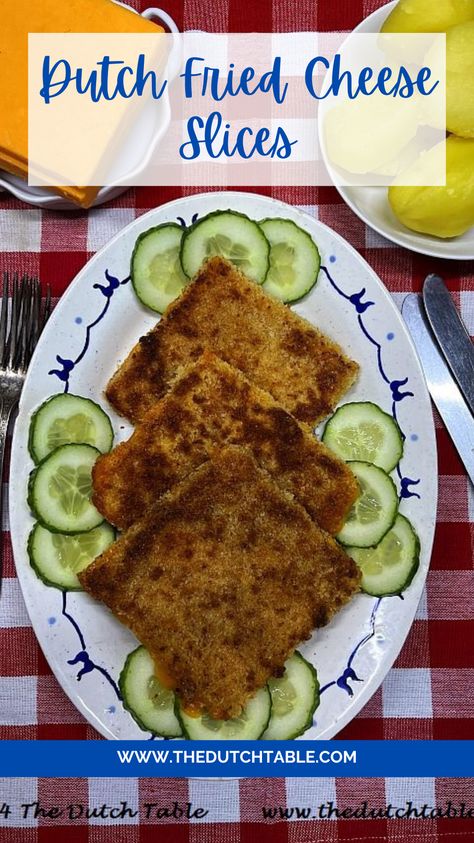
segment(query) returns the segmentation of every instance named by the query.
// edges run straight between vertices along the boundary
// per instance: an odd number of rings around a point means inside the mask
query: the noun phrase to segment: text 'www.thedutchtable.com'
[[[161,765],[180,764],[201,765],[258,764],[298,764],[311,766],[317,764],[357,764],[357,750],[309,750],[235,749],[175,749],[160,750],[156,749],[144,750],[133,749],[129,750],[117,750],[117,757],[122,765],[136,764],[145,765]]]

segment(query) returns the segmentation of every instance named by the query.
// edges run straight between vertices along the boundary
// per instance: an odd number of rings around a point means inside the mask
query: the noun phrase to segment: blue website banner
[[[169,777],[332,777],[474,777],[474,741],[258,741],[21,741],[2,741],[0,745],[0,777],[130,777],[141,776],[162,778]]]

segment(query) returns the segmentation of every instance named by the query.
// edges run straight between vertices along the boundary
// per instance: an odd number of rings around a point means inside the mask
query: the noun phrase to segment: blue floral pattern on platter
[[[69,393],[71,374],[84,358],[90,346],[91,334],[93,330],[105,317],[109,309],[112,297],[119,288],[130,282],[130,276],[121,281],[106,269],[105,274],[105,283],[93,283],[93,290],[99,290],[105,300],[97,318],[86,326],[83,346],[77,357],[73,360],[56,355],[56,361],[62,368],[49,370],[48,374],[57,377],[64,385],[64,392]],[[73,627],[79,639],[81,649],[67,663],[72,666],[80,665],[77,675],[77,681],[81,680],[83,676],[95,670],[101,673],[112,687],[117,697],[121,702],[122,698],[118,685],[104,667],[97,664],[91,659],[87,649],[84,635],[78,622],[67,609],[67,592],[62,592],[62,614]],[[81,324],[82,320],[75,319],[76,324]],[[115,707],[109,706],[110,710]]]
[[[368,329],[363,316],[370,309],[376,307],[375,302],[365,299],[366,288],[348,294],[342,289],[326,266],[322,265],[320,270],[336,293],[353,307],[357,325],[370,346],[375,350],[378,371],[389,392],[392,405],[392,416],[399,425],[404,442],[407,437],[401,428],[397,413],[397,405],[406,399],[414,398],[414,393],[410,390],[407,377],[394,379],[388,377],[384,363],[384,346]],[[64,385],[64,392],[69,392],[70,381],[74,371],[84,358],[90,346],[92,330],[107,316],[112,297],[119,289],[130,282],[130,277],[120,280],[106,268],[105,273],[105,283],[94,283],[92,288],[99,291],[105,300],[96,319],[85,327],[83,347],[74,360],[69,359],[57,354],[55,359],[60,367],[51,369],[48,374],[60,380]],[[353,665],[359,652],[375,635],[377,614],[383,601],[391,598],[375,598],[372,606],[368,629],[353,648],[342,673],[324,685],[320,690],[321,695],[333,688],[341,690],[351,697],[355,694],[350,682],[361,683],[365,681],[357,672]],[[84,675],[97,670],[110,685],[119,701],[123,699],[117,683],[106,668],[96,663],[91,657],[87,648],[85,636],[78,622],[68,610],[67,601],[67,593],[63,591],[61,615],[74,627],[80,647],[75,656],[66,662],[70,665],[78,668],[76,677],[79,682]],[[404,475],[399,462],[396,468],[400,486],[399,499],[415,497],[420,499],[420,494],[410,488],[419,485],[420,479],[412,479]],[[329,261],[333,268],[337,262],[337,255],[330,255]],[[394,338],[394,332],[388,332],[384,338],[390,343]],[[115,705],[110,705],[107,710],[110,714],[115,712]],[[182,217],[177,217],[178,221],[184,228],[186,224]],[[199,215],[194,214],[191,223],[195,222]],[[412,435],[410,441],[418,441]],[[81,324],[82,320],[77,319],[76,323]]]
[[[106,270],[105,275],[106,284],[94,283],[93,290],[99,290],[105,298],[105,303],[96,319],[87,325],[85,335],[83,347],[77,357],[73,360],[56,355],[56,361],[61,368],[49,370],[48,374],[55,376],[64,384],[64,391],[66,394],[69,390],[69,382],[74,368],[78,366],[83,359],[89,348],[91,335],[92,330],[103,320],[108,311],[112,297],[118,288],[130,282],[130,276],[121,281]],[[82,324],[82,317],[76,317],[75,324]]]

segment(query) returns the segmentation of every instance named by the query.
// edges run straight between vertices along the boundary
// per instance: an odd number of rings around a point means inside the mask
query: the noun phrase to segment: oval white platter
[[[218,192],[187,197],[167,204],[139,218],[120,233],[82,269],[57,306],[37,347],[24,387],[13,440],[10,486],[10,521],[16,566],[26,605],[38,640],[61,686],[90,723],[106,737],[125,739],[148,738],[121,705],[117,684],[127,654],[136,646],[136,638],[110,614],[109,610],[83,593],[64,594],[41,583],[29,565],[26,549],[27,539],[34,522],[26,502],[27,479],[33,466],[27,447],[31,412],[49,396],[67,389],[101,403],[111,416],[118,442],[130,435],[131,426],[112,412],[103,395],[105,384],[140,336],[155,324],[157,316],[139,304],[128,279],[131,253],[138,234],[168,220],[187,224],[213,210],[232,208],[257,220],[272,216],[292,219],[310,233],[321,251],[322,267],[317,286],[293,309],[335,339],[361,366],[360,379],[343,401],[370,400],[396,415],[406,439],[404,456],[394,476],[401,493],[401,511],[411,520],[421,540],[420,569],[403,597],[377,599],[361,594],[298,649],[316,665],[322,691],[320,705],[304,738],[331,738],[356,715],[374,693],[394,661],[410,629],[420,599],[430,559],[436,512],[437,486],[436,446],[430,401],[417,357],[399,313],[387,290],[362,257],[338,235],[306,213],[275,200],[253,194]]]
[[[396,244],[418,253],[433,257],[457,260],[474,260],[474,226],[461,236],[445,239],[413,231],[405,227],[397,218],[393,212],[388,201],[387,187],[353,187],[336,184],[338,179],[334,176],[334,185],[344,201],[359,218],[379,234]],[[394,0],[375,11],[361,22],[352,32],[356,34],[378,33],[386,19],[398,1]],[[331,172],[330,162],[326,158],[324,143],[320,145],[327,168]]]

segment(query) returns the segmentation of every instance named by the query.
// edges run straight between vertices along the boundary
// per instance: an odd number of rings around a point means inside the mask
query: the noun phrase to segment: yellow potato
[[[474,19],[474,0],[400,0],[383,25],[382,32],[387,33],[427,33],[444,32],[451,27]]]
[[[419,116],[414,108],[407,107],[407,101],[384,96],[380,93],[369,97],[365,97],[349,102],[338,104],[324,115],[323,124],[326,151],[331,164],[351,175],[362,174],[366,175],[377,172],[391,172],[390,165],[395,162],[416,134]],[[401,164],[394,168],[394,173],[400,172]],[[346,130],[350,125],[350,133]]]
[[[466,232],[474,223],[474,140],[465,139],[451,136],[446,140],[446,155],[447,183],[445,187],[390,187],[389,192],[389,201],[393,211],[399,220],[409,229],[443,238],[458,236]]]
[[[474,20],[454,27],[447,32],[446,47],[447,75],[447,130],[462,137],[469,138],[474,138]]]

